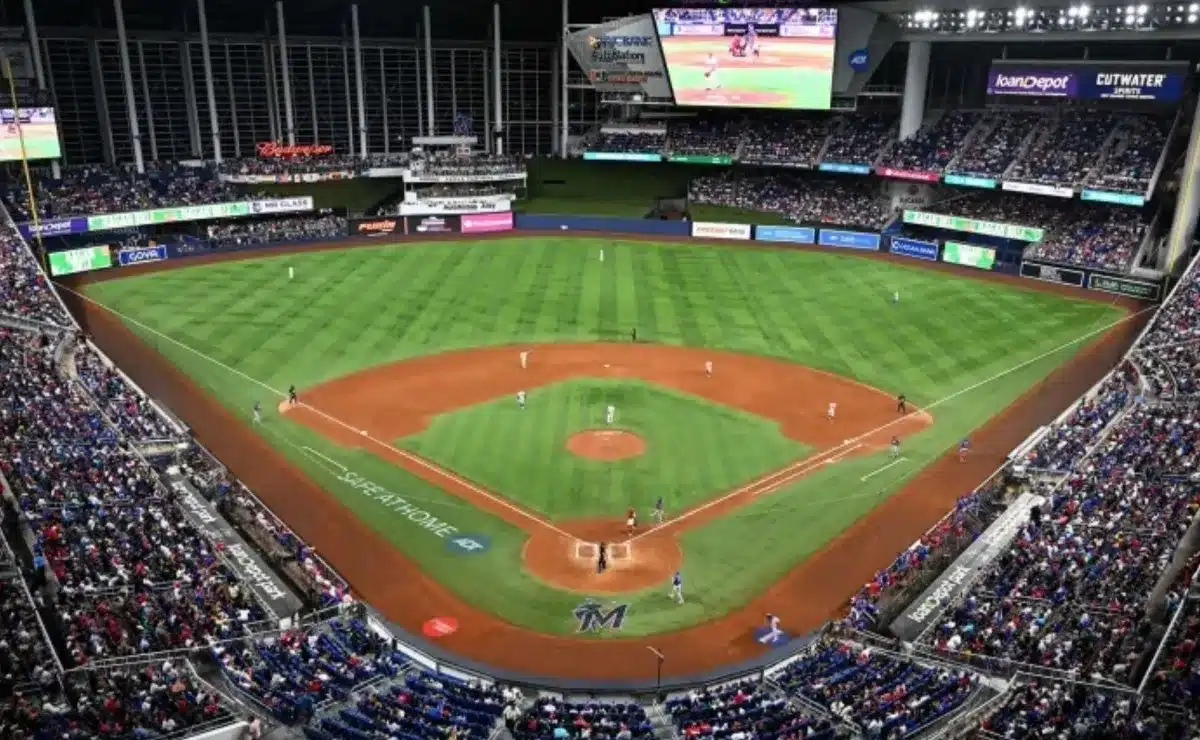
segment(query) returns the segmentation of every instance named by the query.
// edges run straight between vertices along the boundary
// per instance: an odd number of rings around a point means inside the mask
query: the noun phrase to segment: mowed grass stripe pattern
[[[91,286],[90,293],[103,303],[148,308],[152,326],[276,387],[309,385],[378,363],[454,348],[521,341],[624,340],[635,325],[644,341],[705,346],[784,357],[900,393],[922,404],[981,380],[1115,317],[1102,306],[886,264],[817,253],[710,247],[695,248],[585,239],[515,239],[462,245],[437,244],[301,254],[249,262],[218,264]],[[287,281],[287,265],[296,267],[296,280]],[[891,305],[890,295],[899,290],[901,304]]]
[[[509,397],[436,416],[423,432],[399,440],[399,444],[554,520],[588,517],[621,517],[629,505],[646,516],[660,495],[667,510],[677,513],[804,456],[809,450],[803,444],[783,437],[774,422],[690,395],[634,380],[581,379],[530,390],[524,411]],[[636,432],[646,444],[646,452],[638,457],[608,462],[582,459],[564,451],[570,437],[579,431],[609,429]],[[610,403],[616,410],[616,424],[607,426],[604,411]]]

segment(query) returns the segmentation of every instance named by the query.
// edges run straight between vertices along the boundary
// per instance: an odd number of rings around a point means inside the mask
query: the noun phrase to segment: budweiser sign
[[[333,145],[286,145],[276,142],[259,142],[257,146],[258,156],[265,158],[273,158],[328,155],[334,153]]]

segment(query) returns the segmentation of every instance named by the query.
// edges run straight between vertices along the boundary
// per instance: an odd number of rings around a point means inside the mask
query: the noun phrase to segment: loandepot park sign
[[[660,47],[657,41],[654,21],[652,15],[646,14],[600,24],[569,35],[566,42],[568,48],[594,88],[602,92],[636,94],[657,98],[672,98]]]

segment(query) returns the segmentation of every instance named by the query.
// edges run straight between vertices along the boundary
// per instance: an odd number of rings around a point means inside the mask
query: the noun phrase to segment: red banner
[[[259,142],[257,146],[258,156],[265,158],[277,158],[327,155],[332,154],[334,150],[332,145],[322,145],[318,144],[308,145],[286,145],[276,142]]]
[[[876,173],[881,176],[898,179],[937,183],[940,179],[939,173],[933,172],[906,170],[895,169],[884,167],[876,167]]]

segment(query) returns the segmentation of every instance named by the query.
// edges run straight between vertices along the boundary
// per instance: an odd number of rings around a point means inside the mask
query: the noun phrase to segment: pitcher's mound
[[[586,430],[572,435],[567,441],[567,448],[573,455],[592,460],[613,461],[639,456],[645,452],[646,445],[643,439],[634,433],[617,430]]]

